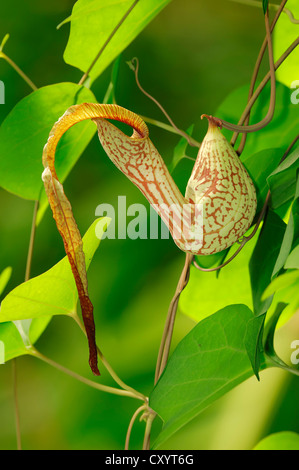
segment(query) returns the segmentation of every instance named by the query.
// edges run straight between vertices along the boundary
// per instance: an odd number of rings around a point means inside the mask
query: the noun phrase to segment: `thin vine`
[[[229,0],[243,5],[261,8],[263,7],[262,3],[256,0]],[[287,15],[290,21],[294,24],[299,24],[299,19],[296,19],[291,11],[287,8],[283,8],[283,12]],[[274,4],[268,3],[269,10],[272,10],[276,11],[280,9],[280,6]]]
[[[129,62],[127,62],[130,68],[134,71],[135,75],[135,80],[137,85],[141,92],[156,104],[165,116],[170,123],[172,127],[176,132],[176,133],[180,135],[186,139],[190,146],[196,147],[200,147],[201,144],[194,139],[185,132],[178,128],[174,122],[164,108],[159,102],[159,101],[146,91],[141,85],[139,79],[139,60],[135,57]]]
[[[274,115],[275,108],[276,94],[275,63],[274,65],[273,49],[271,35],[271,31],[269,21],[269,10],[267,9],[265,16],[265,23],[269,56],[270,73],[271,83],[271,90],[269,108],[267,114],[260,122],[253,125],[244,125],[242,126],[233,124],[220,118],[221,126],[229,130],[241,133],[250,133],[258,131],[264,128],[271,122]]]
[[[267,35],[264,40],[258,55],[255,66],[253,72],[249,90],[248,99],[248,104],[254,92],[254,88],[256,83],[260,67],[266,50],[267,44]],[[272,33],[277,22],[283,10],[287,0],[283,0],[279,7],[277,12],[272,22],[270,29],[271,33]],[[237,152],[240,156],[246,144],[247,134],[243,134],[242,137],[241,142],[238,148]],[[238,137],[239,133],[235,132],[231,140],[231,145],[234,146]],[[245,126],[249,124],[250,115],[250,111],[249,111],[244,122]],[[242,126],[242,122],[241,118],[238,124]]]
[[[125,390],[100,384],[97,382],[88,379],[70,370],[58,363],[47,357],[41,353],[35,348],[32,345],[28,350],[29,354],[39,359],[60,371],[82,383],[93,388],[103,392],[115,395],[137,399],[144,400],[144,398],[142,395],[138,396],[135,393],[128,390]]]

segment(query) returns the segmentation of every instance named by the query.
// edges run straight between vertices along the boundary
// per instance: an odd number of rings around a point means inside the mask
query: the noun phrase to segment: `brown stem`
[[[269,13],[268,8],[265,15],[265,24],[266,28],[267,38],[269,57],[270,70],[271,84],[271,91],[269,108],[267,114],[262,121],[254,125],[246,126],[235,125],[224,120],[221,120],[223,127],[229,130],[236,131],[240,133],[249,133],[258,131],[267,126],[271,121],[273,117],[275,109],[276,93],[275,67],[274,63],[273,52],[273,48],[272,44],[270,27],[269,22]]]
[[[245,109],[244,110],[239,122],[241,123],[245,122],[245,120],[252,107],[256,101],[261,92],[264,88],[270,78],[270,73],[269,71],[257,88],[250,100],[247,104]],[[284,61],[299,44],[299,38],[297,38],[282,55],[279,59],[275,64],[275,70],[277,70]]]
[[[190,270],[190,266],[192,262],[193,257],[190,253],[186,253],[185,262],[174,296],[171,301],[168,312],[165,325],[157,360],[155,376],[155,382],[156,384],[163,371],[166,365],[168,359],[170,348],[173,331],[175,320],[179,299],[181,293],[188,283],[189,279]]]
[[[254,69],[251,81],[248,97],[248,102],[249,102],[253,94],[258,74],[264,55],[267,45],[268,41],[266,36],[260,50]],[[277,22],[283,10],[287,0],[283,0],[272,22],[270,29],[271,33],[272,33]],[[241,142],[237,152],[240,156],[244,148],[246,142],[247,134],[243,134]],[[235,132],[231,140],[231,145],[234,146],[238,137],[239,132]],[[250,117],[250,112],[249,112],[243,125],[248,125]],[[239,121],[238,125],[242,125],[242,122]]]
[[[242,125],[245,121],[253,106],[258,98],[260,94],[267,84],[271,77],[271,73],[269,71],[256,89],[251,98],[248,102],[239,121],[239,125]],[[281,56],[278,60],[274,65],[275,67],[275,72],[287,58],[296,48],[299,44],[299,38],[297,38],[288,48]],[[236,152],[239,152],[239,148],[238,151]]]
[[[127,432],[126,436],[125,445],[125,450],[129,450],[129,443],[133,426],[139,414],[147,409],[147,405],[145,404],[136,409],[130,421]]]
[[[100,49],[98,53],[89,67],[80,80],[78,84],[82,85],[88,77],[89,74],[100,57],[112,39],[126,19],[137,4],[140,0],[135,0],[116,26],[111,33]]]
[[[150,450],[150,436],[152,425],[153,422],[156,416],[156,413],[151,410],[150,410],[146,420],[146,427],[144,437],[143,446],[143,450]]]
[[[128,391],[100,384],[92,381],[70,370],[58,363],[49,358],[38,351],[34,347],[30,347],[29,354],[39,359],[60,371],[75,379],[80,382],[84,384],[100,391],[108,393],[119,396],[133,398],[137,398],[135,394]]]
[[[214,117],[210,115],[204,114],[202,115],[201,116],[202,121],[205,117],[208,120],[209,124],[209,126],[214,127],[212,126],[222,129],[222,120]]]
[[[164,108],[154,97],[144,90],[140,83],[139,78],[138,71],[139,73],[139,62],[137,58],[136,57],[131,60],[130,65],[135,74],[135,77],[136,83],[141,92],[156,104],[165,116],[170,123],[173,128],[175,129],[176,133],[180,135],[186,139],[190,146],[196,147],[200,147],[201,144],[191,137],[185,132],[178,128]]]

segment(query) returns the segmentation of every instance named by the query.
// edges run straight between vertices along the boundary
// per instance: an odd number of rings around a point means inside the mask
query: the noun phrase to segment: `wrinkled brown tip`
[[[81,307],[83,320],[85,327],[88,341],[89,349],[89,364],[92,371],[94,375],[99,376],[100,374],[98,367],[98,355],[95,336],[95,326],[93,314],[93,306],[88,296],[84,295],[80,296],[79,295]]]
[[[210,115],[203,114],[202,116],[201,114],[201,119],[205,119],[204,118],[208,119],[209,123],[210,126],[214,126],[219,128],[222,129],[223,125],[221,120]]]
[[[99,376],[101,375],[97,365],[97,358],[95,361],[94,357],[92,357],[90,356],[89,360],[89,364],[92,371],[95,376]]]

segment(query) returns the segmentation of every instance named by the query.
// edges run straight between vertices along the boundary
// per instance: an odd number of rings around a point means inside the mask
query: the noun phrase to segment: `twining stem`
[[[256,132],[267,126],[271,121],[273,117],[275,109],[276,93],[275,64],[274,66],[273,50],[269,20],[269,13],[268,8],[265,14],[265,22],[267,38],[268,49],[269,55],[270,73],[271,81],[271,91],[269,107],[267,114],[260,122],[249,126],[245,126],[235,125],[224,120],[220,120],[223,127],[229,130],[236,131],[242,133]]]
[[[3,58],[6,62],[10,64],[11,66],[18,74],[29,86],[33,91],[36,91],[38,88],[36,86],[30,79],[20,68],[15,62],[2,51],[0,51],[0,58]]]
[[[185,133],[179,129],[173,127],[173,126],[155,119],[140,115],[141,118],[147,123],[155,126],[165,130],[171,133],[185,137]],[[200,143],[195,140],[190,136],[189,135],[190,142],[192,142],[194,147],[195,146],[200,146]]]
[[[150,448],[150,436],[152,425],[153,422],[156,416],[156,413],[151,410],[150,410],[146,420],[146,427],[144,437],[143,446],[142,450],[149,450]]]
[[[190,271],[190,267],[193,257],[190,253],[186,253],[185,262],[174,296],[171,301],[168,312],[161,342],[158,356],[157,360],[155,376],[155,384],[156,384],[164,369],[167,363],[168,358],[170,349],[172,336],[175,320],[179,299],[181,293],[188,283]]]
[[[185,132],[178,128],[174,122],[161,104],[141,86],[139,79],[139,62],[137,58],[135,56],[129,63],[130,68],[134,71],[136,83],[141,92],[157,105],[162,112],[170,123],[176,134],[180,135],[185,138],[188,142],[190,146],[196,147],[200,147],[201,144],[194,139]]]
[[[250,100],[248,102],[239,121],[241,124],[246,121],[245,120],[252,107],[256,101],[261,92],[269,80],[270,78],[270,73],[269,71],[256,89]],[[279,59],[275,64],[275,70],[277,70],[284,61],[295,49],[299,44],[299,38],[297,38],[288,48],[282,55]]]
[[[249,102],[253,94],[260,67],[267,45],[267,35],[266,35],[258,55],[252,76],[248,97],[248,102]],[[278,10],[272,22],[270,29],[271,33],[272,33],[277,22],[282,12],[287,0],[283,0],[281,4],[278,8]],[[244,148],[246,142],[247,134],[243,134],[241,142],[237,152],[240,156]],[[231,145],[234,146],[236,141],[239,134],[238,132],[235,132],[231,140]],[[243,125],[248,125],[250,117],[250,112],[249,112]],[[240,119],[238,125],[242,125],[243,123]]]
[[[82,85],[88,77],[91,71],[102,54],[112,39],[126,19],[137,4],[140,0],[135,0],[116,26],[108,37],[101,48],[89,67],[80,80],[78,84]]]
[[[124,383],[119,377],[107,360],[102,352],[98,346],[97,345],[97,349],[98,355],[103,364],[110,375],[119,386],[124,390],[135,396],[135,398],[142,399],[140,400],[146,401],[147,399],[143,394],[135,390],[131,387]],[[86,335],[86,331],[84,326],[81,320],[77,314],[72,314],[72,316],[71,316],[76,322],[84,334]]]
[[[193,265],[198,269],[204,272],[209,272],[216,271],[224,267],[230,263],[239,253],[242,250],[246,243],[252,239],[256,233],[265,215],[266,211],[270,198],[270,191],[268,191],[263,207],[253,231],[248,237],[244,237],[239,247],[235,253],[224,263],[220,265],[215,268],[204,268],[198,265],[193,258]],[[264,88],[270,77],[270,71],[264,78],[258,87],[255,92],[251,97],[239,121],[239,125],[243,123],[263,88]],[[299,38],[297,38],[282,55],[279,59],[275,64],[275,69],[277,69],[294,49],[299,45]],[[299,135],[295,137],[295,138],[288,148],[280,162],[280,165],[287,156],[292,148],[299,139]],[[255,76],[257,72],[257,67],[256,65],[251,86],[253,89],[256,78]],[[280,14],[283,7],[287,0],[284,0],[280,6]],[[257,63],[261,60],[262,47]],[[243,150],[243,147],[239,147],[238,152]],[[232,139],[231,143],[234,144],[236,139]],[[238,133],[235,133],[234,136],[238,137]],[[244,139],[243,145],[245,145],[245,141]],[[277,22],[278,17],[276,17]],[[275,23],[272,26],[274,27]]]
[[[263,7],[262,2],[257,0],[229,0],[233,2],[248,6],[257,7]],[[277,9],[278,7],[277,5],[271,4],[269,2],[268,7],[270,9]]]
[[[147,405],[145,404],[136,409],[130,421],[127,431],[125,443],[125,450],[129,450],[129,445],[132,429],[135,422],[137,418],[141,412],[147,410]]]
[[[299,39],[297,38],[282,55],[274,65],[274,71],[272,66],[273,64],[273,54],[271,38],[271,34],[283,10],[287,0],[283,0],[280,6],[277,6],[278,10],[272,23],[270,28],[266,27],[269,23],[265,17],[266,29],[267,33],[259,54],[252,77],[247,105],[239,121],[238,126],[232,125],[235,131],[231,141],[231,145],[235,145],[239,133],[243,133],[242,140],[237,152],[240,155],[243,150],[246,140],[246,132],[252,132],[258,129],[253,126],[246,126],[249,121],[249,114],[255,102],[267,83],[271,78],[271,97],[268,114],[261,123],[254,125],[263,127],[269,123],[273,117],[275,105],[275,91],[273,87],[273,82],[275,79],[275,72],[284,61],[299,44]],[[141,86],[138,77],[138,60],[134,58],[130,65],[134,71],[136,76],[136,82],[141,91],[153,101],[154,101],[166,116],[172,126],[147,117],[142,118],[149,123],[165,129],[166,130],[181,135],[187,139],[190,145],[196,146],[200,146],[200,143],[196,141],[178,128],[173,122],[167,113],[158,101],[146,92]],[[253,93],[260,65],[268,43],[270,43],[269,57],[271,57],[270,62],[270,70],[259,85],[254,94]],[[231,124],[224,121],[223,122],[230,125]],[[136,61],[136,67],[133,61]],[[223,127],[227,127],[225,124]]]
[[[33,347],[29,347],[28,351],[32,356],[36,357],[44,362],[66,374],[88,386],[89,386],[98,390],[104,392],[120,396],[142,399],[141,397],[137,397],[136,394],[126,390],[119,389],[112,387],[104,385],[98,383],[88,379],[76,373],[57,363],[51,359],[42,354]]]
[[[174,296],[171,301],[168,312],[158,355],[155,374],[155,384],[156,384],[166,366],[168,360],[177,310],[180,294],[187,285],[189,280],[190,271],[190,267],[193,259],[193,255],[189,253],[186,253],[184,266],[182,271],[180,277]],[[148,408],[148,414],[146,418],[146,426],[143,444],[143,450],[149,450],[150,446],[150,435],[152,424],[157,414],[152,410]]]
[[[255,0],[229,0],[231,1],[241,4],[249,6],[262,8],[263,7],[262,2]],[[295,19],[292,12],[288,9],[284,7],[283,12],[288,16],[290,21],[295,24],[299,24],[299,20]],[[279,9],[279,5],[272,4],[268,3],[269,10],[275,10],[275,11]]]

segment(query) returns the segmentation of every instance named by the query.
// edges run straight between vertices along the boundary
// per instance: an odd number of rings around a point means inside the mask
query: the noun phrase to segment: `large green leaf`
[[[280,83],[277,83],[277,88],[275,112],[274,117],[270,124],[263,129],[257,132],[248,134],[245,148],[242,154],[242,161],[246,161],[249,156],[266,149],[272,149],[274,144],[276,148],[286,149],[298,133],[299,120],[298,105],[292,103],[290,99],[290,89]],[[215,112],[214,115],[225,120],[233,123],[237,123],[246,105],[248,98],[249,85],[237,89],[229,95]],[[252,110],[251,115],[250,123],[257,123],[266,115],[269,107],[270,88],[269,83],[262,92]],[[230,140],[231,132],[224,130],[223,132]],[[257,160],[256,165],[260,165]]]
[[[273,39],[274,57],[276,61],[299,35],[299,25],[292,23],[286,14],[282,14],[279,19],[275,27],[273,35]],[[276,72],[276,79],[288,86],[289,88],[293,82],[298,80],[299,74],[299,48],[297,47]],[[286,7],[291,11],[295,19],[299,19],[299,5],[298,0],[288,0]]]
[[[43,148],[47,141],[50,131],[54,124],[64,113],[69,106],[87,101],[96,102],[95,98],[91,91],[84,87],[71,83],[60,83],[38,89],[20,101],[7,116],[0,128],[0,186],[22,198],[34,200],[39,200],[43,186],[41,176],[43,170],[42,161]],[[57,150],[56,163],[57,173],[63,182],[66,177],[91,139],[95,132],[95,125],[90,122],[81,122],[62,137]]]
[[[254,317],[250,309],[244,305],[230,305],[202,321],[181,341],[173,353],[163,374],[150,396],[150,405],[164,421],[164,426],[153,447],[158,447],[175,432],[217,399],[252,375],[252,369],[244,343],[248,324]]]
[[[299,450],[299,434],[292,432],[286,431],[281,432],[273,434],[268,436],[262,440],[255,446],[253,450]]]
[[[114,29],[131,6],[134,0],[123,0],[115,2],[115,0],[105,0],[105,2],[93,0],[78,0],[75,4],[71,16],[65,22],[71,21],[70,37],[64,55],[65,62],[86,72],[102,47]],[[90,73],[91,80],[97,78],[110,63],[129,45],[146,26],[171,0],[141,0],[134,8],[113,37]]]
[[[68,258],[66,257],[49,270],[41,275],[34,278],[18,286],[5,297],[1,305],[0,314],[0,323],[4,322],[46,317],[54,315],[71,315],[75,313],[77,307],[78,295],[75,283],[69,263]],[[104,218],[94,222],[89,229],[83,239],[83,245],[86,261],[86,268],[88,268],[100,241],[96,234],[95,227],[100,234],[100,227],[104,228],[109,223],[109,219]]]

